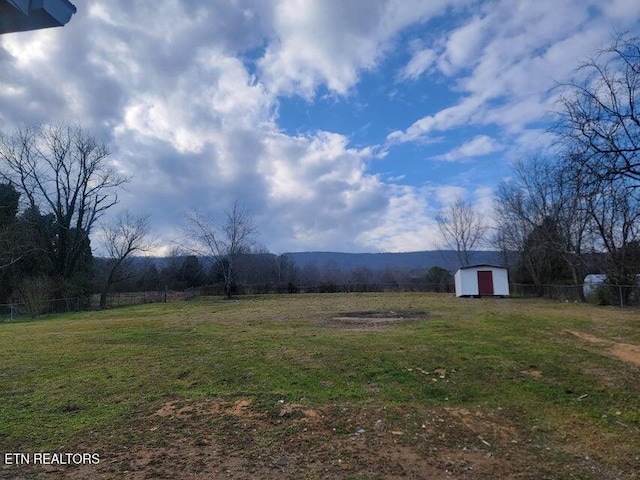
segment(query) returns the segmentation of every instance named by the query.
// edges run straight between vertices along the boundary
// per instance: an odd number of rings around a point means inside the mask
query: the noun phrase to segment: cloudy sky
[[[19,124],[63,121],[79,124],[110,145],[113,160],[131,179],[119,207],[150,214],[154,232],[167,246],[181,233],[185,211],[195,208],[214,216],[238,198],[254,216],[261,243],[274,252],[317,250],[360,252],[429,250],[436,246],[435,215],[460,194],[490,216],[493,188],[509,173],[512,160],[549,146],[548,113],[554,109],[555,84],[571,79],[572,71],[597,49],[609,45],[618,32],[640,33],[640,7],[637,0],[481,0],[142,0],[75,0],[78,11],[66,27],[0,36],[0,130],[10,134]]]

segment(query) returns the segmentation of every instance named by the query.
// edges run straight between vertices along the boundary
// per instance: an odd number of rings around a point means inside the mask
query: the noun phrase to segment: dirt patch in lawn
[[[616,342],[609,340],[600,338],[593,335],[582,332],[571,330],[564,330],[567,332],[587,342],[601,345],[606,347],[607,354],[623,361],[631,363],[640,366],[640,346],[631,344]]]
[[[329,405],[312,407],[280,400],[271,401],[203,399],[194,401],[176,400],[162,404],[153,413],[139,418],[121,431],[95,432],[71,451],[99,451],[99,465],[31,467],[20,471],[27,478],[107,479],[124,478],[137,480],[161,478],[209,479],[214,478],[242,479],[321,478],[349,479],[356,478],[398,479],[511,479],[566,478],[590,474],[597,478],[620,478],[633,471],[634,465],[617,465],[613,470],[607,462],[584,454],[568,460],[555,440],[542,438],[528,427],[522,427],[500,409],[487,410],[446,407],[422,407],[418,410],[404,407],[368,407]],[[4,474],[17,473],[0,469],[0,479]],[[580,447],[571,441],[572,450]]]
[[[542,378],[542,372],[538,370],[525,370],[520,373],[536,378]]]
[[[417,321],[427,318],[429,314],[423,311],[390,311],[386,312],[372,311],[362,311],[358,312],[346,312],[332,318],[328,325],[337,328],[345,328],[363,330],[374,330],[383,329],[391,325],[402,322]]]

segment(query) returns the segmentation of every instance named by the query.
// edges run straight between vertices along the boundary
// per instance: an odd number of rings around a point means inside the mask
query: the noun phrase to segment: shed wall
[[[479,295],[478,280],[477,276],[479,271],[491,271],[493,276],[494,295],[501,296],[509,296],[508,273],[506,269],[487,266],[479,266],[474,268],[460,269],[455,273],[455,280],[456,296],[475,296]]]
[[[494,274],[494,294],[502,296],[508,296],[509,294],[508,271],[504,269],[493,269]]]

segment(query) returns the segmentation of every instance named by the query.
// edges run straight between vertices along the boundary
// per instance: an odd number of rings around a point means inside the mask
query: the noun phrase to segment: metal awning
[[[68,23],[74,13],[76,13],[76,8],[69,0],[0,0],[0,34],[34,30],[53,27],[62,26]]]

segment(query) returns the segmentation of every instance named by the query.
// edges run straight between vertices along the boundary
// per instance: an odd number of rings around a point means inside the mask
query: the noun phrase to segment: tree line
[[[28,295],[32,289],[48,290],[47,295],[69,296],[87,293],[90,289],[92,261],[90,238],[100,218],[118,202],[118,189],[128,180],[118,173],[109,161],[109,149],[79,127],[58,126],[22,127],[11,136],[0,135],[0,227],[0,243],[3,247],[0,255],[1,299]]]
[[[226,296],[247,293],[288,293],[358,291],[383,291],[388,290],[453,292],[453,275],[442,267],[420,268],[394,268],[374,269],[366,267],[347,269],[341,268],[332,260],[320,264],[313,262],[299,265],[285,254],[279,255],[265,252],[259,247],[236,257],[233,262],[236,267],[235,280],[229,285],[225,284],[225,264],[214,262],[210,259],[177,249],[165,258],[142,257],[132,258],[127,278],[113,285],[111,292],[134,292],[172,290],[179,291],[194,289],[205,293]],[[97,270],[106,259],[97,258],[93,260]]]

